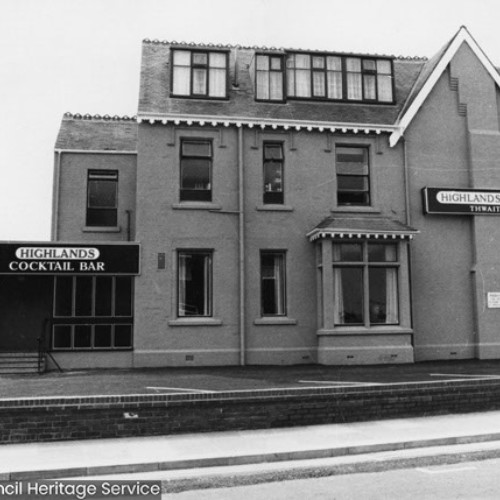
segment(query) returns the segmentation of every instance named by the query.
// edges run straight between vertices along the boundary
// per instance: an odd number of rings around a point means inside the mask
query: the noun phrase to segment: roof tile
[[[172,114],[198,116],[219,116],[255,118],[272,118],[280,120],[302,120],[306,121],[355,123],[386,125],[393,125],[407,97],[425,62],[420,59],[394,59],[396,98],[396,104],[367,104],[303,100],[289,100],[285,103],[255,102],[254,85],[250,70],[255,50],[246,48],[230,49],[230,83],[237,79],[237,86],[229,86],[229,100],[220,101],[205,99],[170,98],[170,62],[171,46],[167,43],[143,43],[139,114]],[[236,59],[238,70],[236,75],[235,68]]]
[[[135,117],[102,116],[98,115],[92,116],[88,114],[84,115],[66,113],[63,118],[56,142],[56,149],[106,150],[113,151],[136,151],[137,147],[137,125]]]

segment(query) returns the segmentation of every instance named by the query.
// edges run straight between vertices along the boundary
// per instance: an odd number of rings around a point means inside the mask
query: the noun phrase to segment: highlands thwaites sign
[[[445,188],[437,188],[425,187],[423,191],[424,212],[429,214],[468,215],[500,215],[500,190],[455,189]]]

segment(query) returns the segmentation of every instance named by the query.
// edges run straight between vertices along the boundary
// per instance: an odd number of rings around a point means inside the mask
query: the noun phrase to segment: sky
[[[141,43],[144,39],[310,49],[332,51],[432,57],[464,24],[496,66],[500,66],[500,33],[499,27],[500,1],[494,0],[248,0],[0,0],[0,223],[0,241],[44,241],[50,238],[54,146],[62,116],[65,112],[132,116],[136,114],[138,103]]]

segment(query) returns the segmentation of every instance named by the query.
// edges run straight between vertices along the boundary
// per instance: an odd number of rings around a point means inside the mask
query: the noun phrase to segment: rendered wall
[[[423,215],[421,192],[423,187],[477,188],[500,189],[498,111],[495,84],[468,46],[463,44],[418,113],[406,134],[406,142],[409,161],[409,184],[411,195],[412,225],[422,232],[415,240],[412,251],[412,269],[416,360],[467,358],[475,357],[478,352],[481,357],[498,357],[499,334],[497,326],[500,319],[499,312],[486,309],[485,301],[487,292],[500,290],[500,258],[496,249],[500,232],[500,218],[493,216],[467,216]]]
[[[135,336],[134,366],[239,364],[239,326],[238,199],[238,130],[230,127],[181,127],[141,124],[139,130],[137,198],[138,202],[137,239],[142,245],[142,274],[136,279]],[[405,222],[403,151],[400,146],[390,150],[385,136],[376,136],[298,132],[258,131],[245,128],[243,132],[243,152],[245,195],[245,357],[248,364],[288,364],[316,362],[318,341],[317,266],[314,246],[305,235],[331,213],[377,214]],[[176,251],[182,249],[213,249],[213,318],[177,318]],[[336,207],[336,181],[334,163],[334,144],[366,145],[370,147],[373,207],[363,208]],[[179,175],[180,142],[183,137],[207,138],[213,140],[213,203],[179,203]],[[286,269],[287,317],[262,319],[260,309],[260,250],[286,250]],[[263,145],[264,141],[282,141],[285,160],[285,204],[280,207],[263,205]],[[360,360],[367,356],[375,340],[371,337],[366,344],[362,335],[354,334],[351,340],[352,351],[359,355],[361,346],[366,348]],[[382,336],[383,348],[401,345],[398,337]],[[159,254],[165,254],[165,269],[158,268]],[[411,347],[406,333],[405,342]]]
[[[134,239],[135,228],[134,224],[135,210],[136,159],[135,155],[115,154],[65,153],[61,154],[58,198],[57,239],[61,241],[126,241],[128,224],[127,211],[131,212],[131,240]],[[86,228],[87,186],[87,176],[90,169],[105,170],[118,170],[118,228]]]

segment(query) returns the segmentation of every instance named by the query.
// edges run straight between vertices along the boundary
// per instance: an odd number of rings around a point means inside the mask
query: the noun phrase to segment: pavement
[[[487,453],[489,458],[500,456],[500,411],[461,414],[289,428],[130,438],[0,445],[0,480],[9,481],[37,479],[75,478],[94,479],[109,478],[162,480],[163,484],[168,483],[170,490],[192,488],[207,481],[213,485],[216,478],[238,475],[248,476],[257,474],[261,477],[281,471],[289,471],[294,468],[356,471],[365,470],[368,463],[380,465],[391,462],[397,467],[444,454],[454,462],[465,456]]]

